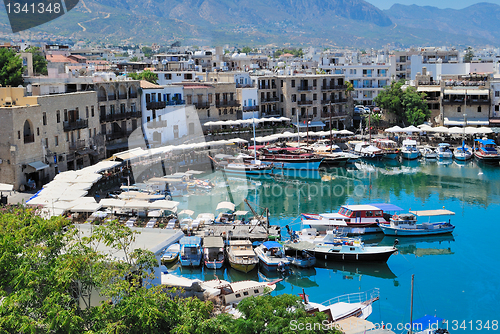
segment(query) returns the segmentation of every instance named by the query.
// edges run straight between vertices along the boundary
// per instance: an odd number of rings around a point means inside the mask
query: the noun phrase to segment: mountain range
[[[500,41],[500,31],[496,25],[500,18],[500,6],[488,3],[479,3],[460,10],[424,6],[395,4],[389,10],[382,10],[362,0],[163,0],[81,0],[75,8],[62,17],[20,34],[25,37],[31,33],[44,32],[67,37],[77,40],[89,40],[118,43],[128,42],[169,44],[178,41],[185,45],[218,45],[229,44],[239,46],[301,46],[376,48],[388,45],[399,47],[436,45],[469,46],[498,45]],[[0,7],[0,31],[11,32],[6,13],[2,3]]]

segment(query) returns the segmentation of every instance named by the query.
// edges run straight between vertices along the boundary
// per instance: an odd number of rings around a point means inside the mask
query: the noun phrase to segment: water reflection
[[[380,243],[381,246],[386,246],[393,245],[396,238],[400,241],[397,246],[396,246],[401,254],[412,254],[418,257],[433,255],[450,255],[455,253],[451,249],[451,245],[455,240],[452,234],[445,234],[445,235],[410,237],[404,237],[385,236]]]
[[[333,271],[342,275],[344,279],[352,279],[356,276],[361,276],[365,275],[379,278],[388,279],[394,279],[398,277],[392,272],[387,263],[355,263],[327,261],[319,259],[317,258],[316,267],[321,268],[329,269]]]

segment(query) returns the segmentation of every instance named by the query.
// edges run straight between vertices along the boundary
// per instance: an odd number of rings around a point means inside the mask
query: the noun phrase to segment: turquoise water
[[[452,235],[415,238],[399,238],[398,253],[392,256],[386,264],[358,265],[319,261],[316,268],[307,270],[294,269],[294,273],[278,284],[276,294],[286,293],[299,294],[304,288],[311,301],[322,302],[339,295],[380,288],[380,300],[373,305],[373,314],[367,319],[375,323],[391,323],[394,331],[400,333],[395,324],[410,322],[411,275],[415,274],[414,319],[430,314],[446,319],[451,332],[471,333],[479,330],[479,320],[483,326],[489,321],[490,332],[494,330],[493,321],[499,321],[497,306],[500,299],[500,268],[498,239],[500,207],[500,167],[482,165],[475,162],[443,164],[439,162],[412,161],[402,163],[394,162],[377,164],[362,162],[348,168],[333,169],[325,173],[310,173],[266,179],[244,180],[233,178],[226,179],[218,172],[207,176],[218,183],[212,193],[200,193],[174,199],[181,202],[179,209],[189,208],[197,213],[214,212],[218,202],[232,199],[239,210],[249,210],[241,199],[246,198],[259,212],[265,207],[269,207],[271,224],[288,225],[295,229],[300,229],[299,213],[313,213],[336,212],[341,204],[393,203],[407,210],[439,209],[444,207],[456,213],[450,220],[457,227]],[[216,271],[217,277],[232,280],[250,279],[259,280],[275,280],[275,276],[255,271],[247,275],[230,269]],[[169,271],[193,278],[214,279],[214,271],[205,269],[188,269],[175,266]],[[364,242],[392,245],[394,238],[372,235]]]

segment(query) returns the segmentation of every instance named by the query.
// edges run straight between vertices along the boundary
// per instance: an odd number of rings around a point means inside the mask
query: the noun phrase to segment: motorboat
[[[341,321],[353,317],[363,319],[367,319],[372,312],[372,304],[379,299],[380,293],[378,287],[369,291],[349,294],[344,295],[333,298],[320,304],[318,303],[310,302],[306,296],[302,294],[304,300],[305,308],[308,313],[320,312],[327,313],[327,318],[339,325]]]
[[[375,146],[382,150],[384,153],[384,158],[387,159],[396,159],[400,153],[400,149],[397,147],[397,143],[395,141],[388,139],[376,139],[372,142],[374,142]]]
[[[274,165],[264,164],[259,160],[253,160],[246,163],[242,162],[238,163],[239,162],[230,163],[224,167],[224,171],[229,174],[245,176],[259,176],[272,174],[273,170],[275,169]]]
[[[446,143],[439,143],[438,146],[437,150],[438,158],[441,159],[452,159],[453,155],[452,151],[450,149],[450,144]]]
[[[218,236],[207,236],[203,238],[203,261],[206,267],[210,269],[218,269],[222,268],[225,259],[224,252],[224,242],[222,237]]]
[[[392,216],[389,224],[379,224],[380,227],[385,235],[398,236],[417,236],[452,233],[455,227],[450,221],[438,222],[428,222],[420,224],[417,223],[417,216],[428,217],[437,216],[450,215],[454,215],[454,212],[448,210],[441,209],[437,210],[409,211],[411,212]]]
[[[201,248],[201,238],[198,236],[184,236],[179,240],[180,248],[180,257],[181,265],[184,266],[197,267],[201,265],[202,256],[203,256]]]
[[[290,264],[295,266],[299,268],[311,268],[316,264],[316,260],[315,256],[306,250],[307,244],[304,248],[300,242],[288,242],[284,244],[284,248],[286,257],[290,263]]]
[[[164,264],[169,264],[177,262],[180,252],[180,244],[178,243],[174,243],[167,248],[163,254],[161,258],[161,263]]]
[[[404,210],[396,205],[385,203],[376,203],[378,204],[358,205],[345,205],[341,206],[337,213],[332,213],[312,214],[302,213],[302,224],[314,228],[320,233],[325,233],[329,230],[335,230],[340,233],[350,235],[355,235],[371,233],[377,233],[382,232],[377,224],[389,222],[391,215],[386,212],[392,211],[397,212]]]
[[[454,159],[458,160],[459,161],[466,161],[472,159],[473,155],[472,151],[467,147],[464,144],[460,147],[458,147],[454,150],[453,155]]]
[[[317,156],[324,158],[320,165],[323,167],[338,167],[345,166],[348,162],[353,160],[358,159],[358,156],[348,153],[342,151],[338,145],[331,144],[327,144],[324,142],[320,143],[316,143],[311,146],[310,147]]]
[[[168,290],[174,289],[174,293],[184,297],[197,297],[203,300],[216,300],[221,304],[225,306],[235,306],[242,300],[248,297],[254,296],[258,296],[270,293],[276,289],[276,283],[280,281],[268,282],[260,282],[249,280],[234,282],[230,282],[223,280],[217,279],[206,281],[202,281],[198,279],[191,279],[171,274],[167,272],[161,272],[161,284]]]
[[[410,160],[414,160],[419,158],[420,156],[420,152],[417,148],[417,143],[415,140],[409,139],[405,139],[407,140],[403,140],[401,151],[401,155],[403,159]]]
[[[432,147],[427,145],[421,149],[421,154],[423,158],[428,159],[437,159],[438,157],[436,150]]]
[[[377,147],[370,144],[371,143],[365,142],[357,142],[352,149],[354,153],[365,159],[379,160],[383,158],[384,156],[384,151]]]
[[[267,241],[262,243],[262,244],[255,248],[255,252],[260,260],[260,262],[264,268],[268,271],[277,271],[284,272],[289,270],[290,261],[287,258],[284,251],[283,245],[275,241]]]
[[[232,268],[246,273],[252,270],[256,267],[259,262],[259,259],[253,249],[252,244],[249,240],[229,240],[226,250],[228,262]]]
[[[480,161],[487,163],[492,163],[497,164],[500,160],[500,156],[496,148],[496,144],[494,140],[490,139],[476,139],[474,143],[475,143],[474,152],[474,156]]]
[[[307,250],[311,252],[319,259],[335,261],[358,262],[386,262],[391,255],[398,250],[395,246],[390,247],[388,246],[365,246],[361,240],[357,239],[357,240],[347,242],[340,244],[322,244],[312,245],[314,246]]]

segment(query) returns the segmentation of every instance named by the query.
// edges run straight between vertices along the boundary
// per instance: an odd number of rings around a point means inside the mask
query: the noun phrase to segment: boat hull
[[[161,262],[164,264],[169,264],[177,262],[178,258],[178,254],[174,255],[176,256],[171,256],[165,255],[161,258]]]
[[[230,261],[230,267],[234,269],[242,272],[247,273],[251,271],[256,268],[257,264],[257,263],[248,264],[244,264],[236,263]]]
[[[212,269],[221,269],[224,263],[224,261],[209,261],[205,260],[204,263],[207,268]]]
[[[500,155],[488,155],[478,154],[476,151],[474,154],[475,158],[482,162],[487,163],[496,164],[500,162]]]
[[[419,158],[420,154],[419,152],[403,152],[402,150],[401,154],[403,159],[408,160],[414,160]]]
[[[287,256],[288,261],[289,259],[290,264],[300,268],[307,268],[314,267],[314,266],[316,263],[316,259],[315,257],[311,257],[306,259],[300,259],[296,257],[291,256]]]
[[[182,259],[181,257],[181,266],[186,267],[199,267],[201,264],[201,258],[197,259]]]
[[[380,227],[385,235],[394,236],[417,236],[434,235],[441,234],[452,233],[455,227],[455,226],[436,228],[438,229],[410,229],[394,228],[390,226],[385,226],[381,224]]]
[[[262,161],[262,163],[268,165],[272,165],[276,168],[286,169],[303,170],[319,170],[320,165],[322,161],[322,160],[315,161],[299,162],[290,161],[276,160],[278,161],[264,160],[266,161]]]
[[[362,252],[356,253],[336,252],[319,250],[315,249],[314,253],[317,259],[321,259],[333,261],[356,262],[387,262],[390,256],[398,250],[393,247],[383,247],[387,250],[381,250],[377,252],[373,252],[365,253]]]
[[[455,154],[454,157],[456,160],[461,161],[466,161],[472,159],[472,154],[466,155],[468,154]]]
[[[384,158],[386,159],[390,159],[392,160],[397,159],[398,155],[398,153],[385,153],[385,154]]]

